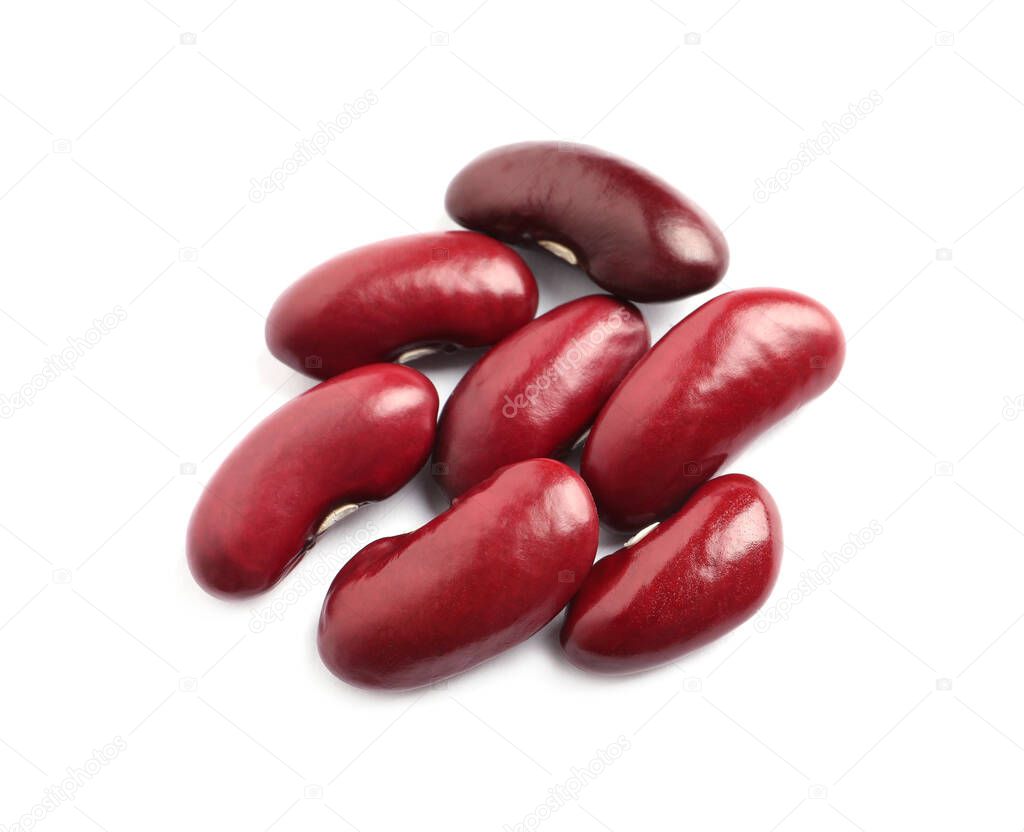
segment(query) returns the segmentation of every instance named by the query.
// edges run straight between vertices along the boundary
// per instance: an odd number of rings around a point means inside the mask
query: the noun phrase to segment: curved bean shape
[[[320,265],[293,284],[277,299],[266,322],[266,341],[274,356],[300,372],[323,379],[369,363],[406,359],[447,348],[491,345],[533,319],[539,297],[533,274],[515,251],[484,235],[461,231],[413,235],[374,243],[340,255]]]
[[[434,476],[451,498],[457,496],[504,465],[536,457],[556,457],[567,451],[593,421],[606,399],[650,346],[649,330],[642,316],[634,306],[606,295],[593,295],[564,304],[537,318],[490,350],[462,379],[443,408],[432,469]]]
[[[339,572],[328,592],[321,615],[318,634],[319,652],[328,669],[345,681],[366,687],[407,688],[425,685],[463,671],[525,640],[549,622],[579,588],[595,557],[599,526],[592,499],[581,479],[570,468],[553,460],[535,459],[505,467],[457,501],[452,508],[415,532],[376,541],[363,548]]]
[[[227,596],[247,596],[267,589],[283,577],[314,542],[319,529],[335,510],[385,498],[397,491],[424,465],[434,438],[438,396],[431,382],[415,370],[397,365],[375,365],[360,368],[320,384],[284,405],[255,427],[223,462],[205,489],[192,515],[187,534],[187,557],[194,578],[209,593]]]
[[[846,348],[839,324],[829,311],[809,297],[781,289],[752,289],[726,293],[708,301],[675,326],[640,360],[603,408],[595,422],[582,457],[581,472],[592,491],[603,521],[615,528],[631,531],[668,516],[681,506],[692,491],[715,474],[759,434],[829,387],[840,373]]]
[[[748,618],[765,602],[777,578],[783,549],[781,523],[775,501],[759,483],[744,475],[727,475],[703,484],[680,511],[633,545],[599,560],[571,603],[561,633],[561,643],[570,661],[581,668],[608,673],[628,673],[669,662],[733,629]]]
[[[720,230],[698,207],[661,179],[625,160],[588,146],[556,142],[530,142],[499,147],[476,158],[453,178],[446,195],[446,210],[457,223],[507,242],[543,248],[580,267],[603,289],[635,301],[668,301],[707,290],[721,279],[728,266],[728,246]]]

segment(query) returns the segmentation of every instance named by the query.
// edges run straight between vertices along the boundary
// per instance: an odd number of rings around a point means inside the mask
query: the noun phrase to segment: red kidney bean
[[[649,331],[641,314],[632,305],[606,295],[593,295],[569,302],[542,315],[494,347],[464,376],[447,402],[441,416],[432,469],[438,482],[453,498],[506,464],[536,457],[553,457],[566,452],[590,425],[604,402],[649,346]]]
[[[625,673],[649,668],[672,660],[724,634],[750,617],[766,600],[777,578],[783,547],[781,523],[774,500],[758,482],[744,475],[726,475],[702,485],[682,509],[638,542],[598,561],[571,603],[561,633],[561,642],[569,659],[580,668],[609,673]]]
[[[324,524],[362,503],[387,498],[411,479],[426,461],[434,438],[438,396],[431,382],[412,368],[380,364],[359,368],[314,387],[281,407],[252,430],[224,461],[204,490],[191,518],[187,535],[187,559],[196,581],[211,594],[244,597],[267,589],[283,577],[313,543]]]
[[[444,348],[491,345],[533,319],[539,298],[533,274],[515,251],[484,235],[461,231],[413,235],[371,244],[340,255],[319,266],[288,288],[277,300],[266,322],[266,341],[273,355],[300,372],[323,379],[368,363],[408,359]]]
[[[507,466],[463,496],[449,510],[415,532],[375,541],[361,550],[340,571],[327,594],[319,624],[318,641],[321,658],[333,673],[349,683],[370,687],[407,688],[429,684],[465,670],[525,640],[551,620],[579,588],[595,557],[599,527],[592,499],[581,479],[565,465],[548,459],[534,459]]]
[[[734,458],[751,440],[791,412],[829,387],[840,373],[846,348],[839,324],[829,311],[809,297],[779,289],[751,289],[727,293],[710,300],[671,329],[637,364],[608,401],[595,421],[582,458],[581,471],[595,498],[603,521],[615,528],[631,531],[668,516],[681,506],[691,492]]]
[[[728,249],[723,234],[700,209],[664,181],[625,160],[588,146],[554,142],[530,142],[499,147],[476,158],[455,177],[446,194],[446,210],[459,224],[508,242],[543,248],[584,269],[601,288],[635,301],[668,301],[707,290],[721,279],[728,265]]]

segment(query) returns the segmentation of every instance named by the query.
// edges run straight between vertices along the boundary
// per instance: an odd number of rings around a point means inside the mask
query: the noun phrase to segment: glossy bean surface
[[[838,321],[821,304],[801,294],[780,289],[751,289],[725,293],[704,304],[670,330],[635,366],[598,414],[584,451],[580,471],[591,489],[603,521],[616,529],[635,530],[669,516],[682,505],[690,493],[728,463],[757,436],[831,385],[840,372],[846,347]]]
[[[728,247],[720,230],[702,210],[666,182],[626,160],[588,146],[555,142],[529,142],[495,148],[470,162],[453,180],[446,194],[446,208],[451,217],[465,227],[484,232],[507,242],[543,248],[582,268],[602,288],[627,299],[647,302],[677,299],[706,290],[721,280],[728,266]]]
[[[471,232],[455,231],[413,235],[374,243],[340,255],[320,265],[289,287],[276,301],[266,322],[266,342],[275,357],[297,370],[322,380],[367,363],[390,361],[418,350],[429,352],[444,348],[477,347],[495,343],[531,320],[536,312],[538,293],[533,274],[515,251],[487,236]]]
[[[438,436],[432,468],[435,478],[451,498],[457,496],[504,465],[536,457],[556,457],[565,453],[592,422],[605,401],[649,346],[649,331],[640,312],[631,305],[607,295],[593,295],[569,302],[542,315],[494,347],[464,376],[445,405],[438,427]]]
[[[678,512],[632,546],[599,560],[571,603],[561,633],[561,643],[569,659],[581,668],[608,673],[628,673],[670,662],[728,632],[753,615],[769,595],[777,577],[783,549],[782,530],[777,507],[768,492],[757,481],[742,475],[728,475],[706,482]]]
[[[314,541],[320,525],[338,506],[381,500],[391,495],[415,475],[427,459],[434,439],[438,399],[432,383],[416,370],[396,365],[379,364],[360,368],[320,384],[282,406],[251,431],[223,462],[206,486],[192,515],[187,534],[187,557],[193,576],[205,590],[221,596],[246,596],[268,589],[285,575]]]
[[[530,637],[559,612],[583,582],[596,554],[598,524],[592,498],[579,476],[560,462],[538,458],[507,466],[461,497],[453,507],[416,531],[375,541],[360,551],[343,567],[330,587],[321,615],[318,636],[320,655],[331,672],[354,685],[383,688],[409,688],[429,684],[467,669]]]

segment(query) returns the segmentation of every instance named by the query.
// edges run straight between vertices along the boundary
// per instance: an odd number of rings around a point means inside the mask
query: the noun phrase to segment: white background
[[[1024,295],[1019,241],[1024,220],[1024,76],[1020,55],[1021,7],[1010,0],[620,2],[382,0],[372,3],[140,0],[91,2],[5,2],[0,27],[0,394],[10,397],[105,314],[121,307],[127,317],[1,421],[0,830],[33,810],[51,788],[118,736],[124,748],[35,824],[48,830],[226,829],[500,829],[541,820],[535,810],[614,742],[629,748],[538,824],[543,829],[901,830],[911,828],[1018,830],[1024,823],[1022,496]],[[552,628],[500,658],[439,687],[400,695],[364,692],[333,679],[317,660],[314,631],[327,580],[361,541],[418,527],[444,507],[428,476],[334,528],[295,574],[264,598],[233,604],[208,598],[189,578],[183,552],[185,524],[204,482],[249,427],[311,384],[272,359],[263,345],[263,318],[279,291],[311,266],[359,243],[448,226],[441,201],[449,178],[482,149],[529,138],[585,141],[632,158],[678,185],[727,228],[733,260],[724,288],[775,284],[810,293],[835,311],[849,335],[849,361],[837,386],[743,454],[737,469],[762,480],[780,502],[788,547],[772,607],[787,617],[765,627],[759,618],[674,666],[620,680],[583,675],[559,657]],[[304,139],[370,90],[379,101],[262,202],[250,200],[251,180],[271,175]],[[755,183],[789,164],[805,143],[875,90],[883,102],[765,203],[754,200]],[[545,308],[596,290],[578,272],[533,254]],[[656,337],[709,296],[644,309]],[[445,397],[472,357],[421,364]],[[824,586],[807,588],[844,544],[849,558]],[[849,542],[874,524],[882,530],[867,544]]]

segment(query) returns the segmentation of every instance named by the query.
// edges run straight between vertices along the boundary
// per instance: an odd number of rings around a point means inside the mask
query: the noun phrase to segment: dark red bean
[[[465,227],[484,232],[506,242],[543,248],[584,269],[599,286],[633,301],[667,301],[698,293],[716,285],[728,266],[728,249],[722,233],[697,206],[661,179],[627,161],[591,147],[557,142],[531,142],[498,147],[476,158],[458,174],[447,189],[446,208],[453,219]]]
[[[453,498],[506,464],[536,457],[555,457],[565,453],[590,425],[604,402],[649,346],[649,332],[641,314],[632,305],[606,295],[594,295],[575,300],[549,311],[498,344],[465,375],[450,397],[442,413],[432,469],[437,481]]]
[[[318,639],[320,654],[330,671],[347,682],[368,687],[407,688],[429,684],[465,670],[527,639],[552,619],[581,585],[595,557],[599,526],[592,500],[582,480],[567,466],[551,460],[535,459],[505,467],[462,497],[452,508],[415,532],[376,541],[358,552],[336,577],[326,597],[320,620]]]
[[[493,344],[534,318],[538,300],[536,283],[529,269],[516,252],[484,235],[459,231],[415,235],[374,243],[340,255],[319,266],[288,288],[277,300],[266,323],[266,341],[273,355],[298,371],[323,379],[368,363],[405,359],[447,347],[475,347]]]
[[[434,439],[438,397],[430,381],[410,367],[377,364],[357,369],[318,385],[281,407],[253,429],[225,460],[206,486],[190,520],[187,536],[188,563],[195,578],[204,589],[217,595],[244,596],[266,590],[283,577],[312,544],[323,522],[338,508],[384,499],[398,490],[424,465]]]
[[[727,475],[703,484],[681,510],[636,543],[598,561],[570,605],[560,638],[568,659],[581,668],[608,673],[627,673],[669,662],[731,630],[750,617],[767,599],[778,575],[783,546],[781,524],[776,505],[766,490],[754,480],[742,475]]]
[[[734,458],[751,440],[833,384],[843,364],[845,345],[839,324],[829,311],[809,297],[779,289],[751,289],[722,294],[700,307],[673,328],[641,359],[607,402],[595,422],[582,457],[581,471],[592,491],[603,521],[615,528],[632,531],[669,516],[682,505],[691,492]]]

